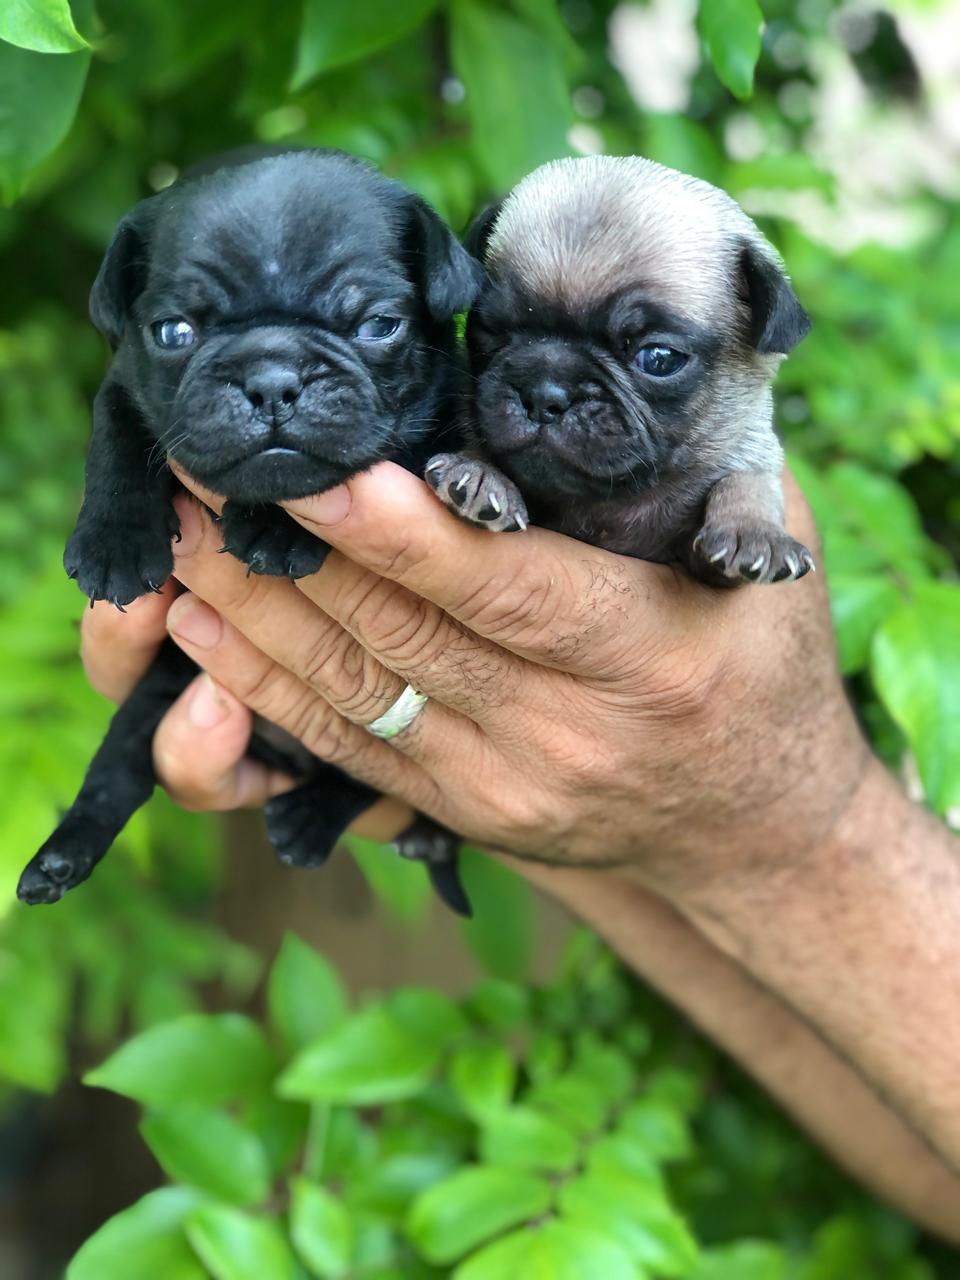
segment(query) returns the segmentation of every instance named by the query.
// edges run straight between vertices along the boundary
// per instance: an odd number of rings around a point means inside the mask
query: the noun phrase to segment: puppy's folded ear
[[[503,204],[502,200],[490,205],[474,219],[464,238],[464,244],[467,250],[476,258],[482,262],[485,257],[487,245],[492,230]]]
[[[744,297],[750,309],[750,342],[760,354],[786,354],[793,350],[811,329],[810,319],[793,290],[784,270],[772,254],[766,254],[757,246],[745,241],[741,247],[739,263]]]
[[[91,291],[89,305],[91,320],[96,327],[107,339],[115,350],[122,336],[129,309],[145,285],[148,261],[148,229],[152,219],[149,199],[138,205],[121,220],[108,247]]]
[[[414,275],[431,316],[437,321],[447,321],[458,313],[470,309],[479,292],[484,278],[483,268],[463,247],[450,229],[434,210],[418,197],[412,197],[410,244]]]

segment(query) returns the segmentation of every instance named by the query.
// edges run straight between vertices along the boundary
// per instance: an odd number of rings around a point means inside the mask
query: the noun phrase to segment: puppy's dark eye
[[[195,330],[184,318],[172,317],[156,322],[152,327],[153,337],[158,346],[167,349],[178,349],[190,346],[195,342]]]
[[[356,337],[363,340],[381,340],[391,336],[399,329],[401,322],[398,318],[389,316],[377,315],[369,317],[361,323],[356,332]]]
[[[662,378],[670,376],[680,371],[687,363],[689,359],[688,354],[666,346],[657,344],[650,344],[641,347],[634,358],[634,362],[641,371],[649,376]]]

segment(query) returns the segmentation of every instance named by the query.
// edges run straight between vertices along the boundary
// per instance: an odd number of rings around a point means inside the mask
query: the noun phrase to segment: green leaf
[[[170,1187],[151,1192],[129,1208],[112,1217],[84,1243],[67,1268],[66,1280],[129,1280],[134,1276],[147,1280],[151,1276],[167,1280],[206,1280],[206,1273],[191,1252],[182,1230],[183,1220],[201,1203],[202,1197],[192,1190]]]
[[[756,0],[700,0],[697,22],[699,32],[709,57],[721,82],[738,98],[743,99],[751,96],[755,68],[761,49],[761,30],[763,23],[763,14]]]
[[[406,986],[395,992],[387,999],[386,1006],[390,1015],[405,1030],[416,1038],[431,1042],[440,1048],[463,1035],[467,1029],[467,1023],[455,1002],[449,997],[431,988],[426,987]]]
[[[535,934],[535,908],[532,890],[518,874],[477,849],[465,847],[460,852],[460,870],[463,883],[474,912],[473,917],[461,925],[467,943],[488,972],[502,979],[523,979],[527,975],[531,961]]]
[[[209,1205],[195,1211],[186,1219],[185,1228],[189,1242],[206,1268],[216,1280],[296,1280],[297,1272],[295,1260],[277,1220],[248,1215],[238,1210],[223,1206]]]
[[[544,1212],[551,1201],[551,1189],[543,1180],[512,1170],[480,1166],[460,1169],[449,1178],[426,1191],[413,1204],[407,1222],[407,1233],[427,1260],[439,1264],[449,1263],[490,1237]]]
[[[6,1081],[39,1091],[52,1092],[59,1082],[64,1070],[66,1054],[65,1040],[69,1018],[70,990],[54,957],[19,955],[13,948],[0,951],[0,1074]]]
[[[831,573],[828,581],[832,615],[837,638],[841,670],[846,676],[864,669],[868,662],[874,635],[884,620],[900,605],[901,595],[887,577],[877,574]]]
[[[539,1275],[530,1268],[531,1257],[537,1246],[537,1233],[525,1228],[509,1234],[487,1245],[458,1266],[452,1274],[453,1280],[510,1280],[514,1277],[522,1277],[526,1280],[547,1280],[542,1271]]]
[[[322,72],[363,58],[392,43],[421,24],[437,6],[439,0],[407,0],[399,4],[394,0],[354,0],[346,4],[331,4],[324,0],[305,0],[296,64],[291,86],[293,92],[301,89]]]
[[[870,672],[882,702],[908,738],[929,802],[939,813],[960,805],[960,586],[943,583],[930,583],[917,585],[913,599],[888,618],[875,635]]]
[[[578,1158],[579,1146],[572,1134],[559,1123],[531,1107],[517,1106],[499,1115],[494,1116],[481,1132],[479,1150],[481,1158],[489,1164],[542,1172],[565,1172],[573,1167]]]
[[[309,1269],[323,1280],[337,1280],[349,1270],[353,1248],[353,1229],[349,1213],[340,1200],[324,1188],[304,1178],[294,1178],[291,1183],[290,1236],[296,1252]]]
[[[595,1037],[589,1041],[582,1040],[576,1052],[573,1068],[577,1076],[593,1083],[602,1096],[614,1103],[622,1102],[635,1094],[636,1072],[628,1057],[621,1051],[603,1043]]]
[[[250,1019],[234,1014],[205,1015],[193,1014],[150,1028],[122,1046],[105,1063],[84,1075],[85,1084],[109,1089],[156,1108],[185,1101],[216,1104],[242,1098],[265,1087],[274,1069],[273,1058],[262,1032]]]
[[[287,1101],[276,1097],[270,1092],[256,1097],[243,1109],[242,1118],[245,1127],[258,1137],[266,1153],[272,1174],[276,1176],[284,1172],[302,1145],[307,1131],[311,1109],[305,1104]]]
[[[0,42],[0,196],[9,203],[19,195],[31,174],[63,140],[71,126],[80,101],[90,60],[89,53],[75,53],[55,58]]]
[[[587,1171],[600,1177],[610,1176],[653,1185],[662,1188],[663,1178],[661,1167],[657,1160],[632,1139],[616,1134],[609,1134],[590,1144],[587,1160]]]
[[[732,1276],[739,1280],[786,1280],[788,1272],[788,1261],[782,1247],[762,1241],[740,1241],[734,1244],[713,1248],[703,1253],[699,1264],[690,1274],[689,1280],[731,1280]]]
[[[350,1208],[383,1216],[399,1223],[405,1216],[414,1197],[449,1175],[460,1162],[448,1153],[439,1150],[420,1153],[399,1154],[379,1159],[370,1169],[351,1178],[346,1194]]]
[[[348,1008],[346,994],[337,973],[326,959],[290,931],[285,936],[269,977],[267,999],[271,1023],[290,1050],[297,1050],[332,1026]]]
[[[615,1240],[592,1228],[580,1224],[552,1221],[540,1229],[518,1231],[495,1242],[471,1257],[454,1271],[452,1280],[511,1280],[514,1276],[527,1280],[583,1280],[599,1276],[604,1280],[642,1280],[642,1273],[634,1266],[626,1252]]]
[[[608,1116],[609,1104],[591,1083],[570,1073],[543,1081],[528,1091],[525,1101],[550,1113],[573,1132],[579,1134],[593,1133],[604,1124]]]
[[[565,1220],[591,1227],[618,1241],[636,1263],[660,1276],[685,1276],[698,1257],[697,1246],[686,1225],[671,1207],[662,1186],[627,1178],[589,1173],[564,1184],[558,1198],[558,1206]]]
[[[0,40],[6,40],[22,49],[32,49],[37,53],[76,53],[78,49],[86,49],[90,47],[73,24],[73,20],[67,0],[4,0],[0,15]]]
[[[502,1033],[514,1030],[530,1015],[530,990],[516,983],[500,979],[490,978],[477,984],[470,992],[466,1001],[466,1006],[472,1017],[482,1024]]]
[[[541,33],[487,0],[453,0],[450,10],[450,47],[454,70],[466,89],[465,104],[473,131],[472,145],[492,188],[505,192],[534,168],[546,161],[571,154],[566,136],[573,118],[563,65],[563,55],[554,44],[545,42]]]
[[[642,1099],[627,1107],[622,1114],[617,1131],[638,1143],[649,1156],[659,1160],[671,1160],[684,1158],[690,1154],[691,1146],[689,1132],[684,1118],[675,1108],[653,1099]]]
[[[349,834],[344,840],[374,895],[401,924],[411,926],[421,920],[428,910],[433,893],[425,868],[422,863],[398,857],[389,846]]]
[[[346,1020],[303,1050],[277,1081],[277,1091],[284,1097],[362,1105],[379,1104],[416,1095],[428,1084],[439,1059],[439,1044],[420,1038],[406,1029],[381,1006],[374,1006]]]
[[[262,1143],[236,1120],[225,1113],[191,1103],[183,1103],[146,1115],[140,1126],[141,1134],[165,1172],[172,1180],[188,1184],[219,1198],[241,1205],[253,1205],[262,1202],[268,1195],[271,1181],[269,1163]]]
[[[492,1040],[484,1040],[465,1045],[455,1052],[450,1063],[450,1084],[468,1114],[477,1121],[489,1119],[508,1106],[516,1084],[516,1063],[508,1049]]]
[[[827,476],[828,486],[833,501],[832,516],[825,531],[829,553],[834,522],[850,530],[861,544],[873,553],[876,562],[887,565],[899,574],[904,574],[907,562],[929,560],[934,552],[924,532],[916,504],[906,489],[894,479],[852,463],[841,463],[831,468]],[[835,560],[828,557],[828,562],[836,567]],[[909,568],[906,577],[914,571]]]

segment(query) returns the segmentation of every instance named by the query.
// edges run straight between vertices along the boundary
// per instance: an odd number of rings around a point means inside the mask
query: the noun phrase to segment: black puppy
[[[172,572],[171,540],[178,532],[168,455],[210,489],[227,497],[220,521],[225,547],[257,573],[299,577],[320,569],[328,549],[273,504],[323,491],[388,457],[419,474],[450,425],[458,382],[453,316],[472,305],[483,271],[428,204],[362,162],[333,151],[299,150],[268,156],[232,155],[192,173],[138,206],[119,224],[92,290],[91,316],[116,353],[95,401],[84,501],[64,558],[67,571],[89,598],[122,606],[161,585]],[[150,743],[162,715],[196,673],[197,667],[168,641],[150,671],[114,718],[73,806],[22,875],[17,895],[27,903],[54,902],[87,876],[155,785]],[[349,822],[372,803],[377,793],[293,746],[277,748],[275,733],[254,738],[250,753],[303,777],[302,785],[266,806],[268,833],[282,861],[301,866],[320,866]],[[430,861],[454,839],[421,818],[401,852],[426,858],[438,891],[459,910],[467,907],[452,860]]]

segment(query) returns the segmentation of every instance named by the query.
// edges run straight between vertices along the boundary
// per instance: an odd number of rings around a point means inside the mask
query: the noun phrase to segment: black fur
[[[471,306],[483,273],[428,204],[359,161],[336,152],[298,150],[270,156],[239,153],[208,163],[135,208],[118,226],[92,290],[91,315],[115,354],[96,401],[83,504],[64,562],[88,598],[123,605],[160,586],[172,572],[171,539],[177,532],[169,454],[202,483],[227,497],[222,522],[226,547],[257,572],[297,577],[319,569],[327,550],[273,504],[325,490],[387,457],[419,473],[450,425],[458,381],[453,316]],[[162,715],[197,672],[196,666],[169,643],[113,721],[72,808],[22,875],[17,896],[29,903],[53,902],[87,876],[155,785],[150,742]],[[347,824],[375,800],[375,792],[328,765],[255,740],[250,751],[304,777],[303,786],[268,807],[268,828],[283,861],[296,865],[322,864]],[[184,348],[164,349],[155,338],[159,322],[180,317],[190,324],[195,340]],[[397,332],[372,338],[356,332],[372,315],[397,319]]]

